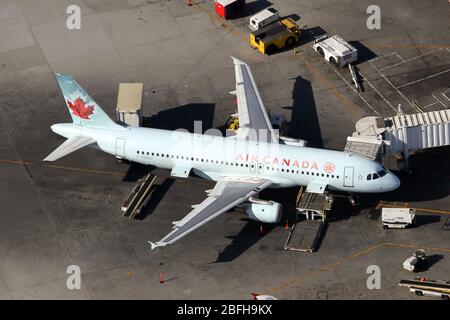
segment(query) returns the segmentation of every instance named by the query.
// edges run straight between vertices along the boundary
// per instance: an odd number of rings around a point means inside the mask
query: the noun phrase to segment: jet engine
[[[247,214],[250,219],[261,222],[266,223],[276,223],[280,221],[281,215],[281,208],[282,208],[281,204],[273,201],[268,201],[259,199],[249,198],[248,202],[244,204],[245,209]]]

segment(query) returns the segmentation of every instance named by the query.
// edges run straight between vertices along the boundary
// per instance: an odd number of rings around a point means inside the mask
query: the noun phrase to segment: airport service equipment
[[[273,8],[268,8],[259,12],[250,18],[249,24],[249,28],[253,31],[255,31],[263,27],[275,22],[279,20],[279,12],[277,9]]]
[[[217,15],[225,19],[232,19],[236,17],[241,13],[244,11],[245,5],[245,0],[216,0],[215,3],[215,10]]]
[[[401,280],[398,286],[409,287],[410,291],[414,293],[418,296],[427,296],[440,297],[441,299],[448,300],[450,299],[450,281],[433,280],[426,278],[417,278],[414,280]]]
[[[119,88],[116,111],[118,121],[126,124],[133,127],[138,127],[142,124],[141,108],[143,87],[143,83],[120,83]]]
[[[275,23],[270,24],[256,31],[250,33],[250,39],[251,45],[263,54],[271,54],[280,49],[287,47],[293,46],[295,42],[299,40],[301,35],[300,28],[294,20],[290,18],[287,18],[282,20]]]
[[[405,228],[409,226],[414,223],[415,219],[415,209],[411,208],[382,208],[382,216],[383,228],[387,229],[390,228]]]
[[[420,271],[426,264],[427,260],[425,252],[423,249],[418,249],[412,256],[406,259],[403,263],[403,268],[408,271],[415,272]]]
[[[338,67],[342,67],[347,65],[350,63],[357,61],[358,58],[357,49],[351,45],[341,37],[337,35],[330,37],[325,35],[320,37],[319,37],[314,40],[313,49],[321,55],[328,62]]]

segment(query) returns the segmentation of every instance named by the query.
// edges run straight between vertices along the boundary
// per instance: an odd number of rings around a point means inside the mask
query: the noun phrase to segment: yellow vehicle
[[[280,49],[294,45],[294,43],[300,39],[300,28],[294,20],[290,18],[287,18],[272,24],[266,26],[260,29],[250,33],[250,39],[251,45],[257,49],[263,54],[270,54]]]

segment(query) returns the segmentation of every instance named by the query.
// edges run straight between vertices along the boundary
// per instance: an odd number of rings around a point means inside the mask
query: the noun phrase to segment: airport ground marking
[[[91,173],[108,175],[121,176],[125,176],[126,174],[124,173],[112,171],[108,171],[92,169],[75,167],[66,166],[58,165],[51,165],[47,164],[42,166],[45,166],[43,167],[58,169],[81,172]]]
[[[381,115],[357,90],[346,80],[344,76],[335,69],[333,67],[334,72],[340,77],[351,90],[355,92],[366,105],[377,115],[381,117]]]
[[[427,212],[439,214],[445,214],[450,215],[450,211],[440,210],[424,208],[410,208],[420,212]],[[380,206],[379,204],[379,208],[385,207],[390,208],[398,208],[398,206],[385,204],[381,204]]]
[[[420,248],[426,250],[438,252],[450,252],[450,248],[441,248],[435,247],[423,246],[416,244],[408,244],[388,242],[384,242],[367,248],[357,252],[347,257],[345,257],[333,263],[326,265],[323,267],[319,267],[311,271],[305,273],[299,276],[294,276],[287,280],[279,286],[270,288],[262,293],[265,294],[273,294],[280,291],[299,284],[306,278],[324,272],[326,272],[333,268],[337,267],[350,261],[358,257],[362,256],[371,252],[379,248],[386,247],[394,247],[411,248],[415,249]]]
[[[375,66],[369,60],[369,63],[381,76],[401,97],[413,108],[419,111],[419,112],[423,112],[422,111],[417,109],[417,108],[402,92],[396,87],[393,84],[386,76],[384,73],[383,73]]]
[[[397,49],[395,48],[406,49],[427,49],[425,48],[432,49],[450,49],[450,45],[445,45],[441,44],[435,45],[395,45],[379,44],[375,44],[367,43],[366,45],[371,47],[374,48],[390,48]]]
[[[396,55],[403,61],[401,62],[397,63],[378,69],[381,70],[381,71],[387,69],[398,66],[404,63],[409,62],[414,60],[425,56],[436,52],[442,50],[446,50],[443,48],[437,48],[439,49],[432,50],[420,55],[415,56],[406,60],[402,58],[399,54],[395,52]],[[373,59],[372,62],[374,61]]]
[[[25,165],[34,165],[34,163],[29,161],[16,160],[0,159],[0,163],[12,164]]]
[[[424,81],[435,77],[445,73],[450,72],[450,68],[445,70],[431,75],[408,83],[402,85],[396,88],[400,89],[405,87],[408,86]]]

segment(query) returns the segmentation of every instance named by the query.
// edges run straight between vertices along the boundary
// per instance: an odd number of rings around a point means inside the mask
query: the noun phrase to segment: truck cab
[[[300,38],[301,32],[299,27],[295,21],[291,18],[287,18],[272,24],[270,24],[260,29],[250,33],[250,39],[251,45],[263,54],[271,54],[278,50],[288,47],[293,46]]]

